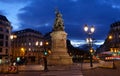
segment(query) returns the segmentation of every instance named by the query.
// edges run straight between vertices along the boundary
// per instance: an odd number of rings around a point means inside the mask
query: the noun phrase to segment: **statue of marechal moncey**
[[[56,9],[55,14],[56,15],[54,24],[52,32],[50,35],[51,35],[51,42],[52,46],[51,49],[52,53],[48,58],[48,64],[51,65],[65,65],[72,64],[72,57],[69,56],[67,52],[67,43],[66,45],[67,34],[64,30],[65,26],[64,28],[64,25],[61,13]]]
[[[54,24],[53,31],[64,31],[64,25],[62,17],[62,14],[56,9],[55,13],[56,15],[55,23]]]

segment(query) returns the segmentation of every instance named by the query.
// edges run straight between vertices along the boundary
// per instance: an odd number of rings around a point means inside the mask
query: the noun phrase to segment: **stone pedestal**
[[[65,31],[55,31],[51,33],[52,43],[52,48],[51,49],[52,53],[48,58],[48,65],[63,65],[72,64],[72,57],[69,56],[67,52],[66,38],[67,34]]]

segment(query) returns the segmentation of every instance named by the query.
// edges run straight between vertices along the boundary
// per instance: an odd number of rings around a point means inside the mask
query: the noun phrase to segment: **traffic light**
[[[47,56],[48,54],[48,52],[46,51],[44,51],[44,55]]]

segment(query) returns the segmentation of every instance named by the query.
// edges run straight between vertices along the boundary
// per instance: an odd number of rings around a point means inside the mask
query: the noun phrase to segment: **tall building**
[[[120,21],[114,23],[112,23],[110,27],[110,30],[106,39],[103,45],[99,47],[101,48],[98,49],[98,51],[109,51],[113,52],[117,54],[119,54],[120,50]]]
[[[2,15],[0,15],[0,64],[5,62],[9,59],[7,58],[10,58],[11,52],[11,48],[10,39],[11,31],[12,27],[10,23],[6,17]]]
[[[12,48],[13,60],[17,60],[19,62],[21,60],[27,61],[27,63],[39,63],[40,59],[41,58],[42,58],[43,53],[42,55],[43,47],[42,49],[43,45],[43,40],[44,42],[43,38],[43,35],[39,32],[32,29],[26,29],[18,31],[11,33],[15,36],[18,36],[12,40]]]

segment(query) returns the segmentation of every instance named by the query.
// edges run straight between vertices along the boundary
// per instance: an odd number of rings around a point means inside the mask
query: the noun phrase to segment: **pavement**
[[[18,68],[19,72],[28,71],[40,71],[44,70],[44,66],[42,65],[20,65],[22,66],[18,66]]]
[[[91,63],[83,63],[85,64],[81,63],[75,63],[71,65],[62,65],[52,66],[48,66],[48,71],[47,72],[43,71],[44,69],[45,68],[41,65],[27,65],[19,66],[19,71],[22,72],[26,72],[24,71],[29,72],[34,72],[32,71],[36,72],[34,71],[41,72],[40,76],[84,76],[82,72],[84,70],[92,69],[93,68],[97,68],[99,64],[100,63],[93,63],[93,67],[91,69],[90,64]]]
[[[116,68],[109,68],[105,66],[106,67],[100,67],[89,69],[83,69],[82,72],[83,76],[120,76],[120,61],[114,61],[115,67]]]
[[[45,72],[40,75],[43,76],[83,76],[82,72],[81,71],[81,66],[78,64],[74,64],[72,65],[65,65],[53,66],[49,66],[48,69],[49,69],[48,72]]]
[[[78,62],[78,64],[66,65],[62,65],[52,66],[48,66],[48,71],[45,72],[44,69],[44,67],[40,65],[29,65],[25,66],[27,65],[23,66],[19,66],[19,71],[22,72],[26,72],[24,71],[29,72],[34,72],[32,71],[36,72],[34,71],[41,72],[40,75],[41,76],[83,76],[81,70],[81,66]]]
[[[120,61],[115,61],[115,63],[116,69],[108,68],[104,67],[100,68],[102,67],[99,67],[100,63],[93,63],[93,67],[91,69],[90,64],[91,63],[75,63],[71,65],[62,65],[52,66],[48,66],[48,70],[47,72],[43,71],[44,69],[45,68],[41,65],[28,65],[18,66],[19,68],[19,73],[17,74],[7,74],[3,75],[5,74],[0,74],[0,76],[25,76],[29,75],[30,76],[35,76],[33,75],[38,76],[114,76],[112,75],[117,76],[119,76],[120,74]],[[109,63],[109,64],[113,65],[110,63]]]

